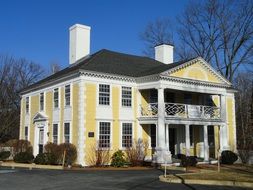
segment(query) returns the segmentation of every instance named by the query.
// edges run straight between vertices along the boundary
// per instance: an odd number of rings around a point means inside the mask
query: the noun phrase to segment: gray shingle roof
[[[69,66],[68,67],[29,86],[23,90],[21,92],[37,86],[38,85],[46,83],[62,77],[79,71],[80,70],[92,71],[110,74],[120,75],[124,76],[133,77],[141,77],[161,73],[165,71],[180,65],[192,59],[182,61],[173,63],[167,65],[155,60],[148,57],[138,56],[121,53],[116,52],[104,49],[103,49],[89,56],[83,58],[77,61],[76,63]]]

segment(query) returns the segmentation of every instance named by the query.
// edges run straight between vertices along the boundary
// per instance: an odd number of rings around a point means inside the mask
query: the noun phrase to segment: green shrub
[[[0,161],[1,161],[5,160],[9,158],[11,153],[9,152],[11,151],[3,151],[1,152],[0,153]]]
[[[186,155],[182,156],[181,154],[181,166],[186,167],[190,166],[194,166],[195,167],[197,163],[197,160],[195,156],[184,156]]]
[[[35,165],[36,164],[47,165],[56,165],[58,163],[57,160],[56,156],[54,154],[50,153],[42,153],[38,154],[34,160]]]
[[[14,157],[14,162],[21,163],[32,163],[34,158],[34,157],[31,152],[19,152],[21,153],[17,153]]]
[[[230,165],[234,163],[238,158],[238,157],[234,152],[227,150],[226,151],[222,151],[221,156],[221,162],[222,164],[226,164]]]
[[[74,145],[70,143],[63,143],[59,145],[59,150],[61,157],[60,162],[61,164],[63,160],[64,151],[66,151],[65,159],[65,163],[63,164],[68,165],[72,165],[75,161],[77,157],[77,151],[75,145]]]
[[[112,156],[112,160],[111,165],[114,167],[123,167],[126,161],[125,161],[124,157],[124,153],[120,150],[116,151]]]

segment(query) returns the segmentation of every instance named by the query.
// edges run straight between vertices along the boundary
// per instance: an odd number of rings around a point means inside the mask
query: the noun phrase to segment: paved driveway
[[[214,189],[233,189],[230,187],[207,186],[193,185],[173,184],[163,183],[158,180],[158,176],[162,174],[162,172],[158,170],[128,171],[73,171],[31,170],[33,171],[25,170],[7,170],[3,168],[0,168],[0,190],[88,190],[86,189],[95,190],[129,190],[142,190],[157,189],[161,190],[165,189],[168,190],[177,189],[175,190],[205,189],[209,190]],[[233,188],[236,189],[243,189],[241,188]]]

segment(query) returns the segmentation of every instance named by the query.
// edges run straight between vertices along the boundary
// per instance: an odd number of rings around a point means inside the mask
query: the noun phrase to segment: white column
[[[84,83],[81,81],[80,80],[79,87],[79,97],[78,112],[79,116],[78,114],[78,140],[77,155],[77,159],[78,163],[82,165],[83,166],[85,165],[84,156],[84,149],[85,143],[84,145],[85,137],[85,132],[84,115],[84,103],[85,99],[84,94]]]
[[[220,112],[221,118],[225,123],[226,121],[226,96],[222,94],[220,96]]]
[[[209,126],[205,125],[203,126],[204,130],[203,129],[204,133],[204,161],[209,161],[209,152],[208,137],[208,128],[207,127]]]
[[[165,127],[166,143],[166,146],[169,150],[169,124],[166,124]]]
[[[159,163],[163,163],[165,162],[165,158],[167,159],[167,163],[170,162],[171,162],[171,155],[168,148],[166,147],[165,138],[165,111],[164,94],[164,90],[163,88],[159,88],[158,91],[158,111],[157,134],[157,138],[156,157],[156,162]]]
[[[230,148],[228,144],[228,138],[227,129],[227,125],[225,124],[223,125],[221,125],[220,128],[220,147],[221,151],[225,150],[229,150]]]
[[[186,151],[186,156],[190,156],[190,125],[186,124],[185,127],[185,141],[186,147],[185,145]]]
[[[158,147],[163,148],[165,148],[165,114],[164,116],[165,112],[164,95],[164,90],[163,88],[159,88],[158,91]]]

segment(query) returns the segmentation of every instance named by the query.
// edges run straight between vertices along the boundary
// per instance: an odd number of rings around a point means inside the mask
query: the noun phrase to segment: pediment
[[[219,73],[209,64],[203,59],[199,57],[174,68],[169,70],[162,73],[162,75],[180,78],[187,79],[189,79],[201,81],[214,83],[219,84],[223,84],[230,85],[232,84]]]
[[[33,118],[33,122],[40,121],[44,121],[48,119],[47,115],[45,115],[45,114],[41,112],[37,112]]]

